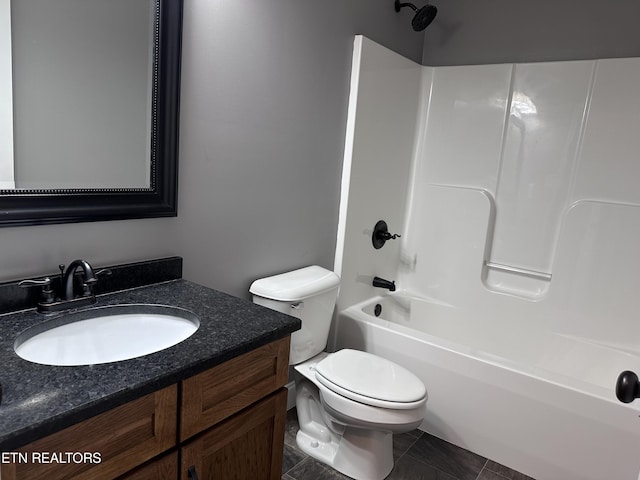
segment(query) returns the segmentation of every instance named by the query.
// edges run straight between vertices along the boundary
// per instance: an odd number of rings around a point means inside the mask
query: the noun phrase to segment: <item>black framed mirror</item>
[[[116,182],[105,186],[55,184],[42,187],[31,186],[0,189],[0,226],[15,226],[177,216],[177,182],[180,74],[183,0],[134,0],[144,2],[149,11],[149,24],[144,27],[153,33],[148,48],[151,59],[147,61],[149,73],[147,79],[148,96],[145,100],[151,111],[143,112],[151,122],[144,125],[147,135],[143,143],[147,155],[146,180],[140,185],[120,185]],[[116,52],[111,55],[128,75],[131,62],[127,55]],[[94,134],[103,141],[114,141],[111,133],[101,128]],[[87,145],[82,151],[88,153],[77,160],[81,166],[91,154],[93,146]],[[121,119],[117,116],[104,124],[117,127]],[[17,144],[14,164],[21,160],[19,155],[28,148],[19,149]],[[85,30],[93,37],[97,36],[89,24]],[[75,40],[70,44],[82,49],[82,43]],[[102,107],[95,114],[102,118],[105,114]],[[14,58],[14,87],[16,87],[16,62]],[[110,164],[116,163],[113,157],[103,161]],[[101,9],[111,3],[100,0]],[[104,26],[118,33],[117,26]],[[19,115],[14,111],[14,123],[20,119]],[[126,102],[132,95],[128,91],[124,96]],[[65,115],[63,111],[55,113],[58,117]],[[96,95],[89,93],[87,98],[94,99]],[[111,101],[102,88],[106,101]],[[26,139],[25,146],[29,143],[33,136]],[[69,17],[69,11],[59,13]],[[71,172],[73,168],[66,165],[67,171]],[[47,68],[57,63],[54,59]],[[49,4],[56,3],[51,0],[44,0]],[[46,152],[37,156],[48,157]],[[85,80],[82,86],[92,83]],[[85,65],[78,65],[81,72]],[[99,18],[105,17],[102,10]],[[33,130],[27,135],[36,135]],[[54,129],[53,121],[48,123]],[[19,138],[16,131],[13,138]],[[130,25],[132,32],[137,30]],[[67,57],[76,58],[67,53]],[[59,142],[64,147],[64,140]]]

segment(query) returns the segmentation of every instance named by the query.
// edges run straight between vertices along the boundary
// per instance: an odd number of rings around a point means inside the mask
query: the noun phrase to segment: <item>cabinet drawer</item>
[[[180,436],[181,441],[219,422],[280,388],[286,384],[288,377],[289,336],[266,345],[215,367],[182,382],[182,390]]]
[[[25,452],[29,462],[2,466],[2,480],[27,480],[36,479],[59,480],[112,480],[173,446],[176,438],[177,396],[177,386],[173,385],[89,419],[20,448],[18,452]],[[75,464],[73,458],[66,455],[76,452],[98,453],[100,463],[81,462]],[[40,463],[31,461],[43,453],[67,456],[68,462]]]
[[[180,480],[191,480],[190,469],[201,479],[248,480],[280,480],[282,473],[282,463],[286,417],[287,389],[281,388],[275,393],[237,414],[225,420],[206,432],[189,441],[182,449]]]

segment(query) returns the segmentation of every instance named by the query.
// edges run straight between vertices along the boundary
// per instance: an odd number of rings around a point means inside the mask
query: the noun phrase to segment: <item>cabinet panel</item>
[[[283,386],[288,380],[289,336],[254,350],[186,380],[182,382],[181,422],[180,437],[182,441],[230,416]]]
[[[199,480],[276,480],[281,478],[282,461],[286,415],[287,389],[281,388],[275,393],[251,407],[229,418],[210,430],[190,441],[182,450],[182,458],[180,472],[180,480],[193,480],[187,471],[191,468],[196,470]]]
[[[178,452],[173,452],[173,453],[166,455],[119,478],[118,480],[176,480],[178,477]]]
[[[1,479],[6,480],[27,480],[36,479],[59,480],[111,480],[159,454],[175,445],[177,412],[177,386],[173,385],[89,419],[20,448],[18,452],[25,452],[29,461],[25,463],[3,465]],[[78,456],[69,457],[69,453],[83,453],[99,453],[99,463],[84,462],[74,463]],[[66,463],[60,462],[40,463],[36,461],[42,453],[60,455]]]

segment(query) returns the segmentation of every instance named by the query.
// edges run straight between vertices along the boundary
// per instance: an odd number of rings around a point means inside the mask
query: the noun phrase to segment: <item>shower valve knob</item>
[[[384,220],[380,220],[375,224],[372,239],[372,243],[375,249],[379,249],[384,245],[386,241],[396,239],[402,236],[398,234],[391,234],[388,230],[388,226]]]
[[[392,240],[401,237],[401,235],[397,234],[392,234],[388,232],[384,232],[379,235],[379,237],[383,238],[386,242],[386,240]]]
[[[616,396],[622,403],[630,403],[635,399],[640,397],[640,382],[637,375],[633,372],[629,371],[624,371],[619,376],[616,383]]]

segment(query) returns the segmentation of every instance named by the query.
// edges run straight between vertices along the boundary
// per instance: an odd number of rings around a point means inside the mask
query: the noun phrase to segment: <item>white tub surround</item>
[[[640,470],[640,406],[619,404],[614,396],[616,377],[622,370],[640,370],[640,324],[637,320],[636,296],[640,289],[640,255],[636,254],[640,231],[640,153],[640,98],[635,91],[640,83],[640,58],[544,63],[438,67],[419,67],[420,91],[402,90],[413,101],[383,121],[363,114],[377,101],[375,90],[357,98],[355,132],[362,117],[367,136],[362,147],[355,141],[349,171],[345,171],[341,228],[346,233],[336,267],[343,271],[334,348],[360,348],[387,357],[419,374],[429,390],[428,416],[422,428],[447,440],[498,461],[541,480],[636,479]],[[371,315],[370,300],[387,292],[371,285],[374,275],[396,281],[400,294],[389,295],[398,302],[381,301],[389,317]],[[387,138],[389,130],[375,127],[393,117],[409,119],[419,109],[410,141]],[[364,59],[397,55],[365,39],[355,43],[360,50],[360,77],[376,73]],[[380,218],[403,235],[377,251],[371,246],[371,228]],[[392,142],[399,146],[390,170],[385,156],[368,155],[378,142]],[[389,98],[393,82],[376,83],[381,98]],[[393,191],[389,205],[380,199],[381,183]]]
[[[372,247],[371,236],[377,220],[386,219],[390,230],[395,233],[401,229],[406,200],[406,192],[410,185],[411,163],[407,160],[413,156],[415,125],[419,114],[422,67],[377,44],[362,36],[356,36],[353,69],[342,185],[340,218],[334,271],[350,285],[339,297],[340,309],[370,295],[370,277],[395,273],[399,259],[399,241],[388,242],[384,250],[395,254],[382,256]],[[351,195],[356,190],[364,195]],[[363,247],[363,236],[366,241]]]

